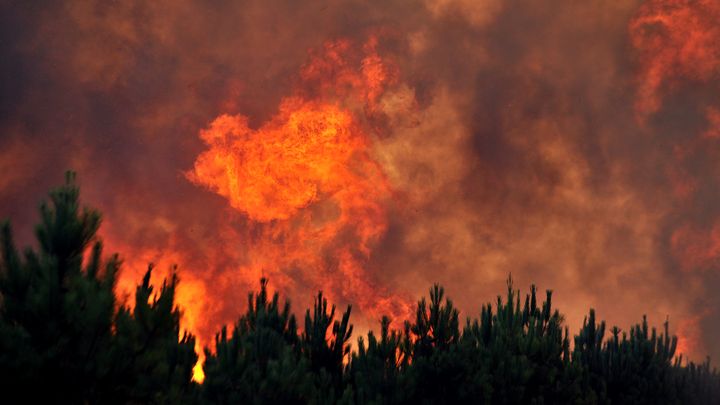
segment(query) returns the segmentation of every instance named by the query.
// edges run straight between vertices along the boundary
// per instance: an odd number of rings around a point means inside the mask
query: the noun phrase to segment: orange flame
[[[163,281],[169,279],[176,263],[188,262],[178,251],[149,249],[141,250],[133,249],[129,246],[125,246],[111,239],[110,244],[124,252],[134,252],[123,262],[123,270],[120,274],[116,288],[116,294],[123,300],[125,305],[134,306],[136,302],[132,301],[138,281],[142,278],[149,262],[155,265],[153,271],[151,283],[155,286],[154,294],[158,294]],[[203,345],[211,340],[203,332],[209,328],[204,316],[212,302],[207,300],[207,289],[205,283],[197,278],[190,272],[183,272],[175,293],[175,303],[181,310],[181,322],[183,329],[196,335],[196,351],[199,355],[198,360],[193,369],[193,380],[201,383],[204,379],[202,364],[204,360]]]
[[[700,321],[708,314],[702,313],[698,315],[688,316],[680,321],[676,334],[678,338],[676,350],[676,357],[681,355],[686,359],[698,358],[697,357],[702,349],[700,332],[701,330]]]
[[[393,200],[393,190],[373,154],[373,120],[385,114],[380,100],[386,89],[397,81],[397,68],[378,53],[379,37],[373,36],[364,44],[359,45],[347,40],[326,42],[320,51],[311,51],[309,61],[299,72],[294,93],[281,101],[276,114],[258,128],[251,128],[245,115],[221,114],[198,134],[208,148],[198,155],[193,167],[186,175],[192,183],[206,188],[226,199],[230,208],[227,220],[215,225],[212,235],[180,235],[170,219],[152,219],[130,216],[121,224],[105,223],[103,233],[109,248],[127,256],[117,287],[118,296],[131,297],[149,262],[156,264],[152,282],[156,285],[169,276],[173,265],[178,264],[181,281],[176,290],[176,303],[182,310],[181,326],[196,335],[199,360],[193,370],[193,379],[202,383],[204,354],[200,349],[211,342],[221,326],[235,320],[245,301],[236,296],[253,288],[262,274],[273,280],[271,286],[296,299],[309,291],[321,289],[331,302],[357,304],[361,313],[360,321],[378,319],[382,314],[405,320],[410,314],[410,299],[398,292],[381,288],[370,273],[373,250],[388,229],[388,204]],[[142,234],[148,230],[158,233],[152,249],[140,248],[122,238],[126,232]],[[226,99],[221,106],[222,113],[242,104]],[[226,305],[217,299],[231,296],[236,305]],[[201,249],[188,249],[199,244]]]
[[[232,206],[254,220],[260,222],[289,219],[306,207],[328,195],[332,195],[346,189],[349,184],[360,181],[357,173],[352,173],[353,153],[363,150],[365,140],[354,127],[351,115],[335,106],[305,102],[299,99],[286,99],[280,109],[280,114],[256,132],[248,128],[246,117],[224,115],[217,118],[208,129],[201,132],[201,137],[211,148],[199,156],[190,177],[194,182],[205,186],[228,199]]]
[[[372,37],[361,48],[346,40],[328,42],[300,71],[296,94],[282,99],[276,115],[256,129],[250,128],[247,116],[221,114],[199,135],[208,147],[197,158],[187,178],[227,199],[229,205],[249,219],[243,239],[247,245],[249,263],[240,266],[241,277],[250,278],[269,272],[275,286],[285,291],[292,290],[296,280],[301,278],[304,288],[323,289],[330,300],[357,303],[365,316],[376,317],[386,314],[403,319],[409,315],[409,300],[380,289],[367,270],[374,246],[387,230],[387,204],[392,197],[391,187],[371,152],[370,120],[381,113],[378,102],[386,87],[395,83],[397,70],[378,55],[378,37]]]

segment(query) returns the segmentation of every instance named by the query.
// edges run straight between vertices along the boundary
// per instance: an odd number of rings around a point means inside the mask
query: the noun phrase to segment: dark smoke
[[[397,295],[419,297],[433,281],[441,282],[467,316],[495,297],[510,271],[519,287],[535,282],[542,288],[552,288],[573,331],[591,306],[610,322],[626,329],[644,313],[658,326],[669,315],[672,328],[693,342],[689,353],[697,358],[707,353],[719,359],[720,250],[712,251],[720,226],[720,139],[702,135],[712,129],[706,109],[720,104],[719,74],[697,80],[680,76],[664,87],[659,108],[639,120],[636,105],[645,55],[632,46],[628,27],[641,8],[641,1],[531,1],[467,0],[358,2],[234,1],[143,1],[0,2],[0,215],[11,218],[21,243],[29,240],[37,202],[68,168],[78,170],[86,203],[100,208],[108,219],[103,230],[111,246],[127,257],[141,249],[154,249],[157,256],[176,251],[182,277],[204,284],[214,304],[200,333],[210,334],[242,310],[250,278],[230,274],[247,261],[246,241],[253,237],[247,218],[231,210],[224,199],[190,183],[184,175],[203,148],[197,133],[221,113],[244,114],[256,128],[275,113],[281,98],[290,94],[309,52],[331,39],[348,38],[362,44],[370,33],[382,32],[381,52],[398,64],[399,82],[383,96],[385,115],[375,123],[374,153],[398,195],[389,209],[390,228],[371,256],[367,276]],[[315,285],[300,271],[286,270],[288,290],[301,308],[310,300]],[[139,275],[143,268],[126,268],[126,272]],[[229,222],[233,232],[216,232]]]

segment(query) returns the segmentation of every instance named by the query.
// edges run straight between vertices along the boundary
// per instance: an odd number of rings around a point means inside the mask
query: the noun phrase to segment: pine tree
[[[238,320],[230,336],[226,327],[216,336],[214,353],[206,349],[205,382],[201,387],[191,381],[192,368],[197,359],[194,336],[180,330],[181,309],[174,305],[178,279],[175,269],[157,292],[151,283],[152,265],[136,288],[134,307],[118,306],[113,290],[121,262],[117,255],[104,258],[97,232],[102,219],[97,211],[81,207],[73,173],[69,173],[65,185],[50,193],[50,201],[40,207],[41,221],[36,228],[37,248],[17,251],[9,222],[0,225],[0,387],[3,403],[146,403],[361,404],[454,403],[531,404],[711,404],[720,403],[720,375],[709,362],[683,364],[682,356],[676,356],[677,338],[670,335],[668,321],[659,332],[648,325],[647,317],[627,331],[607,327],[591,309],[570,350],[570,336],[559,311],[553,308],[551,290],[540,305],[534,285],[523,300],[508,277],[506,298],[498,296],[496,305],[482,305],[478,319],[468,318],[461,332],[458,311],[439,285],[431,287],[429,300],[419,300],[413,322],[405,321],[401,329],[393,331],[389,317],[382,317],[379,338],[372,332],[358,339],[357,352],[351,353],[349,342],[353,332],[349,306],[339,319],[320,291],[307,313],[301,334],[288,302],[281,306],[277,292],[269,298],[266,279],[260,281],[260,291],[248,296],[248,309]]]
[[[105,259],[102,254],[102,243],[96,235],[101,222],[100,212],[79,206],[79,191],[73,173],[67,173],[65,185],[50,193],[50,203],[40,205],[41,222],[36,228],[38,250],[27,248],[22,255],[15,248],[9,223],[3,223],[0,238],[1,249],[0,268],[0,379],[3,403],[148,403],[187,402],[192,399],[191,369],[196,360],[193,336],[186,334],[179,336],[179,311],[174,304],[174,294],[178,279],[174,276],[169,283],[164,283],[159,296],[153,297],[149,270],[136,293],[135,309],[122,308],[118,311],[113,289],[121,265],[117,254]]]
[[[154,266],[150,265],[140,285],[136,289],[134,309],[123,307],[118,312],[115,323],[116,332],[113,342],[115,388],[120,397],[139,403],[179,403],[189,401],[196,385],[192,381],[192,369],[197,360],[195,349],[195,338],[187,332],[180,333],[180,311],[174,304],[175,293],[178,282],[177,274],[173,272],[170,281],[164,280],[159,295],[153,295],[153,286],[149,283]]]
[[[101,221],[99,212],[87,208],[81,209],[79,203],[79,192],[73,173],[67,173],[65,186],[50,192],[50,204],[43,203],[40,208],[41,220],[35,231],[39,249],[26,249],[21,256],[13,243],[10,225],[6,222],[2,227],[2,259],[0,263],[0,293],[2,297],[0,312],[0,380],[4,386],[3,395],[8,402],[28,402],[41,401],[51,398],[53,403],[77,403],[88,399],[99,398],[111,383],[108,379],[111,362],[112,326],[115,303],[113,289],[120,263],[116,255],[106,259],[102,257],[102,242],[95,237]],[[36,387],[41,380],[43,385],[41,390]]]
[[[267,290],[267,280],[262,278],[259,293],[248,295],[248,308],[245,314],[240,317],[230,337],[225,326],[215,339],[215,353],[206,348],[205,373],[206,377],[203,386],[203,397],[208,403],[227,404],[242,403],[265,404],[279,403],[296,404],[306,403],[308,398],[313,397],[314,390],[313,377],[307,360],[301,356],[300,344],[295,317],[290,312],[289,301],[280,309],[279,296],[276,292],[269,301]]]
[[[371,330],[367,335],[367,347],[362,336],[358,338],[358,349],[352,356],[348,371],[349,384],[353,387],[355,404],[364,404],[400,403],[403,397],[399,389],[399,377],[410,364],[411,348],[409,325],[401,332],[390,329],[391,321],[389,317],[384,316],[381,321],[381,331],[379,340]]]

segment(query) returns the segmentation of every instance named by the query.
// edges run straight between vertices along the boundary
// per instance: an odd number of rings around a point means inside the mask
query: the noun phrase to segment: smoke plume
[[[482,303],[493,300],[511,272],[517,285],[552,289],[572,331],[578,329],[590,306],[609,322],[626,330],[644,314],[657,326],[668,317],[683,351],[693,359],[720,358],[720,295],[720,126],[720,6],[715,0],[529,1],[470,0],[300,2],[279,0],[225,2],[182,0],[108,2],[81,0],[64,2],[0,2],[0,215],[11,218],[20,240],[29,244],[37,203],[68,169],[78,170],[85,202],[104,212],[103,237],[108,248],[126,259],[117,294],[127,296],[151,261],[167,274],[176,263],[182,281],[177,294],[185,325],[207,346],[221,325],[233,322],[261,277],[292,299],[295,310],[306,307],[320,288],[337,304],[353,303],[355,324],[374,329],[381,313],[401,320],[433,281],[443,284],[466,316],[476,316]]]

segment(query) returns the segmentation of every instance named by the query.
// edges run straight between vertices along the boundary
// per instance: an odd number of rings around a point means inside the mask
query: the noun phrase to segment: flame
[[[251,116],[239,113],[247,103],[242,101],[244,89],[242,82],[229,80],[225,97],[217,106],[217,115],[198,136],[206,144],[185,176],[193,183],[222,197],[234,213],[214,231],[222,235],[223,246],[200,240],[200,251],[210,251],[201,261],[187,256],[185,243],[169,243],[160,249],[132,254],[140,260],[131,267],[140,271],[127,274],[120,288],[131,292],[149,260],[158,264],[158,269],[169,269],[173,262],[185,267],[190,263],[204,272],[183,273],[177,293],[178,304],[183,310],[182,327],[196,334],[200,359],[193,370],[195,381],[203,381],[201,346],[212,342],[213,333],[238,314],[224,314],[210,296],[227,296],[226,291],[243,292],[255,287],[260,275],[269,276],[273,287],[293,297],[321,288],[331,301],[357,304],[363,316],[375,319],[386,313],[397,319],[409,318],[411,301],[396,291],[389,291],[371,276],[373,252],[388,230],[389,209],[399,186],[389,181],[391,166],[374,155],[385,121],[410,116],[404,113],[392,114],[398,97],[408,93],[409,101],[400,104],[410,106],[415,102],[413,91],[399,92],[400,72],[391,55],[383,53],[383,36],[372,35],[363,43],[339,38],[309,51],[309,60],[298,70],[292,91],[279,101],[275,114],[256,127]],[[711,1],[650,0],[643,5],[629,26],[631,45],[638,51],[640,68],[635,109],[639,121],[660,110],[663,98],[679,80],[710,81],[719,69],[720,32],[712,23],[720,7]],[[682,269],[707,268],[720,257],[719,231],[688,225],[676,230],[671,239],[671,249]],[[685,165],[699,145],[676,146],[675,163],[666,169],[676,199],[690,201],[700,186]],[[708,140],[718,138],[720,110],[709,108],[706,112],[709,125],[703,136]],[[687,352],[693,344],[689,325],[681,335],[681,347]],[[128,246],[114,249],[124,252],[137,252]]]
[[[22,201],[35,201],[57,170],[77,169],[83,182],[83,198],[118,223],[103,225],[108,252],[119,252],[127,260],[117,289],[131,295],[150,261],[156,263],[155,284],[179,264],[178,304],[183,308],[182,327],[196,334],[200,345],[209,344],[220,326],[234,322],[261,275],[270,277],[270,285],[292,299],[294,311],[305,309],[317,288],[338,304],[357,302],[352,321],[379,313],[403,315],[402,288],[421,295],[429,282],[442,281],[464,309],[470,310],[499,285],[510,270],[540,284],[561,288],[571,326],[581,322],[585,305],[604,305],[613,323],[629,324],[643,308],[674,316],[714,302],[695,299],[712,295],[711,270],[720,257],[712,240],[717,216],[717,142],[720,138],[720,105],[718,99],[718,0],[653,0],[614,2],[577,2],[557,13],[545,13],[538,2],[435,0],[406,8],[392,2],[354,9],[358,15],[351,25],[337,23],[349,10],[341,3],[306,10],[301,19],[293,8],[255,8],[243,25],[244,6],[209,11],[192,1],[180,7],[130,6],[95,7],[90,1],[79,3],[51,14],[17,10],[9,15],[30,34],[10,37],[10,73],[19,73],[8,94],[12,105],[2,123],[0,162],[3,215],[11,215],[32,236]],[[640,122],[665,112],[652,140],[635,138],[636,126],[623,119],[628,106]],[[637,278],[648,281],[639,294],[606,296],[594,290]],[[387,32],[363,37],[358,28],[377,23],[392,27]],[[207,154],[202,181],[192,164]],[[315,42],[339,31],[354,38]],[[176,175],[188,169],[198,188]],[[300,127],[312,123],[323,130],[303,132]],[[386,246],[380,273],[378,244]],[[626,105],[625,84],[636,97]],[[529,22],[520,28],[507,23],[516,20]],[[683,104],[667,102],[681,94]],[[634,303],[638,311],[623,311]]]
[[[199,354],[197,363],[195,365],[192,370],[192,380],[198,383],[202,384],[205,378],[205,374],[203,368],[205,357],[203,350],[199,350]],[[200,349],[198,347],[196,350]]]
[[[378,319],[383,313],[404,320],[410,313],[410,300],[379,287],[368,271],[373,249],[388,229],[387,206],[393,195],[392,187],[372,153],[372,121],[383,114],[379,101],[386,88],[397,81],[397,69],[378,55],[379,37],[373,36],[361,47],[348,40],[329,41],[317,52],[311,52],[311,60],[300,69],[295,93],[281,100],[276,114],[257,129],[250,128],[248,116],[223,114],[214,119],[199,135],[208,148],[200,153],[187,177],[192,182],[225,198],[230,206],[248,220],[243,229],[248,233],[237,237],[247,243],[248,263],[240,265],[238,277],[245,279],[269,275],[276,287],[286,292],[295,288],[298,279],[303,282],[302,290],[321,289],[330,300],[357,303],[363,315]]]
[[[227,198],[234,208],[245,213],[250,218],[259,222],[288,219],[325,196],[338,193],[354,182],[359,181],[358,174],[352,172],[352,161],[354,152],[364,150],[364,140],[353,127],[353,120],[349,113],[331,105],[322,105],[297,99],[284,100],[277,117],[256,132],[248,127],[246,117],[223,115],[217,118],[208,129],[201,132],[201,137],[210,148],[199,156],[190,177],[195,183],[207,186],[211,190]]]
[[[397,83],[399,73],[397,67],[393,63],[384,61],[378,52],[380,37],[372,34],[360,49],[351,40],[343,39],[326,42],[320,51],[313,51],[309,62],[302,67],[299,75],[301,82],[300,87],[305,89],[307,93],[326,98],[331,97],[341,97],[347,102],[353,99],[364,103],[366,108],[372,110],[377,107],[377,102],[388,86]]]
[[[373,250],[388,228],[387,206],[393,196],[393,190],[380,165],[372,155],[374,121],[384,113],[380,100],[386,88],[397,82],[397,68],[378,54],[379,37],[371,36],[361,45],[342,39],[325,43],[319,50],[311,51],[309,61],[299,70],[295,91],[280,102],[277,113],[258,128],[251,128],[246,115],[225,113],[242,104],[232,99],[224,100],[219,107],[221,114],[198,134],[208,148],[198,155],[192,169],[185,174],[191,182],[225,198],[232,212],[223,213],[231,217],[215,226],[213,235],[181,236],[171,219],[143,218],[140,213],[128,215],[123,224],[104,223],[104,237],[111,250],[123,252],[127,258],[117,286],[117,294],[128,301],[150,262],[156,264],[151,281],[157,286],[170,275],[174,265],[179,265],[180,282],[176,291],[176,304],[182,309],[181,326],[196,336],[197,363],[193,369],[193,379],[199,383],[204,380],[202,347],[211,343],[218,329],[236,319],[244,301],[235,306],[213,301],[213,297],[230,296],[253,289],[261,276],[269,277],[273,288],[293,297],[320,288],[332,302],[357,304],[363,317],[371,319],[386,315],[405,320],[410,314],[410,299],[380,287],[368,271]],[[122,237],[129,229],[138,234],[153,232],[154,248],[140,248]],[[236,86],[228,93],[241,95],[240,87]]]
[[[643,122],[647,115],[657,112],[661,106],[663,92],[669,90],[679,78],[705,82],[717,77],[720,66],[720,25],[716,23],[720,18],[720,3],[715,0],[649,0],[642,5],[629,27],[631,44],[639,53],[641,66],[638,93],[635,107],[639,121]]]
[[[702,347],[701,342],[702,340],[700,334],[701,329],[700,324],[701,320],[708,314],[702,313],[698,315],[690,315],[680,320],[676,334],[678,338],[676,349],[676,356],[684,355],[682,356],[687,359],[697,356]]]
[[[141,280],[147,268],[148,263],[153,263],[154,267],[151,279],[154,288],[153,295],[158,294],[163,281],[171,277],[177,263],[188,262],[185,258],[176,251],[149,248],[142,250],[135,249],[111,239],[109,244],[121,251],[134,253],[124,260],[123,268],[116,286],[116,294],[123,300],[125,305],[134,306],[135,302],[129,299],[134,296],[138,281]],[[193,380],[200,383],[204,380],[204,373],[202,367],[204,359],[203,345],[211,340],[204,331],[207,330],[207,321],[204,316],[211,302],[207,298],[207,291],[205,283],[197,278],[190,272],[183,272],[180,283],[176,286],[175,297],[176,306],[181,309],[181,323],[183,330],[193,333],[196,337],[195,351],[198,355],[198,360],[193,369]]]

